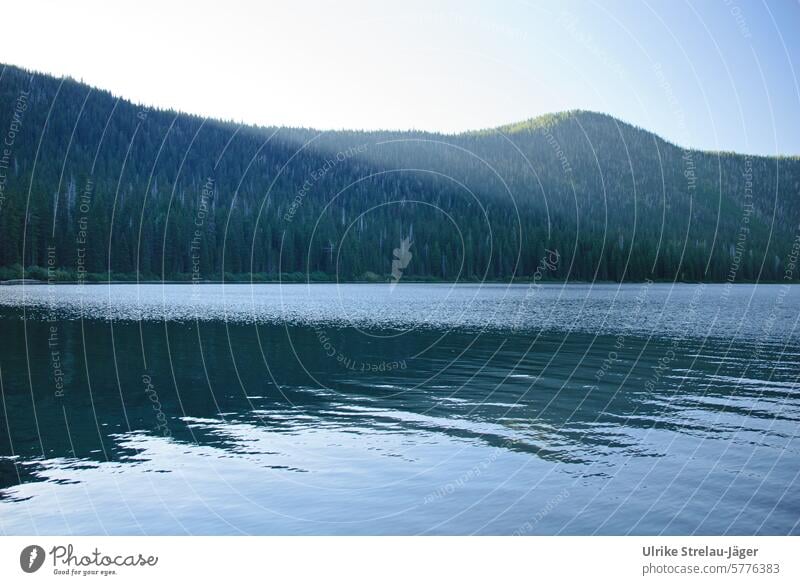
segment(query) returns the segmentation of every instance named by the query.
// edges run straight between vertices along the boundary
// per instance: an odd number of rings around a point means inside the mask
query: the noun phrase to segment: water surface
[[[394,288],[384,285],[113,285],[0,287],[0,407],[0,532],[12,534],[797,534],[800,517],[799,358],[800,289],[776,285],[401,285]]]

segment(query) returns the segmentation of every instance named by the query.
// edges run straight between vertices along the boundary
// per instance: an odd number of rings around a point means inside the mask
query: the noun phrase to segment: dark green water
[[[61,533],[88,534],[794,534],[800,532],[799,347],[796,329],[800,297],[797,287],[652,285],[540,287],[405,285],[390,291],[382,285],[254,286],[114,286],[0,287],[2,411],[0,418],[0,532],[7,534]]]

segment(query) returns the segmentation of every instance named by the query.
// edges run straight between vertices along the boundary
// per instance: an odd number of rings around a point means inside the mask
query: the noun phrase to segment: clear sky
[[[490,127],[556,111],[579,108],[605,112],[648,129],[684,146],[765,154],[800,154],[800,8],[798,1],[695,0],[550,2],[518,1],[444,1],[360,2],[356,1],[208,2],[0,1],[0,61],[52,73],[69,75],[141,103],[256,124],[365,129],[423,129],[449,132]]]

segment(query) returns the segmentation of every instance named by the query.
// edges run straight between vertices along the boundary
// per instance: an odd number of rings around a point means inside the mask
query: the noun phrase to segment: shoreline
[[[293,285],[337,285],[341,284],[390,285],[390,281],[382,282],[359,280],[308,280],[304,281],[290,280],[205,280],[201,281],[181,280],[94,280],[90,281],[60,280],[51,282],[26,279],[26,282],[16,281],[0,281],[0,286],[19,286],[86,285],[90,286],[103,285],[258,285],[266,284]],[[638,280],[624,281],[606,281],[602,280],[590,281],[573,280],[569,281],[541,281],[533,282],[529,280],[488,280],[476,281],[418,280],[408,279],[393,285],[396,286],[419,284],[450,285],[507,285],[532,286],[592,285],[596,284],[609,285],[632,285],[649,283],[653,284],[708,285],[777,285],[781,284],[798,285],[800,281],[774,280],[729,282],[729,281]]]

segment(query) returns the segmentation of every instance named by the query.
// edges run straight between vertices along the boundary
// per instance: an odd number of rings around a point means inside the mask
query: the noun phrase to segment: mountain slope
[[[685,150],[606,115],[579,111],[550,115],[496,129],[448,136],[421,132],[319,132],[307,129],[245,127],[170,111],[148,110],[83,84],[5,66],[0,77],[0,134],[6,143],[0,157],[0,278],[18,277],[24,265],[32,276],[45,276],[44,267],[62,268],[55,278],[105,278],[136,274],[143,278],[253,278],[376,279],[421,278],[455,280],[530,278],[593,280],[781,280],[791,260],[800,217],[800,160]]]

